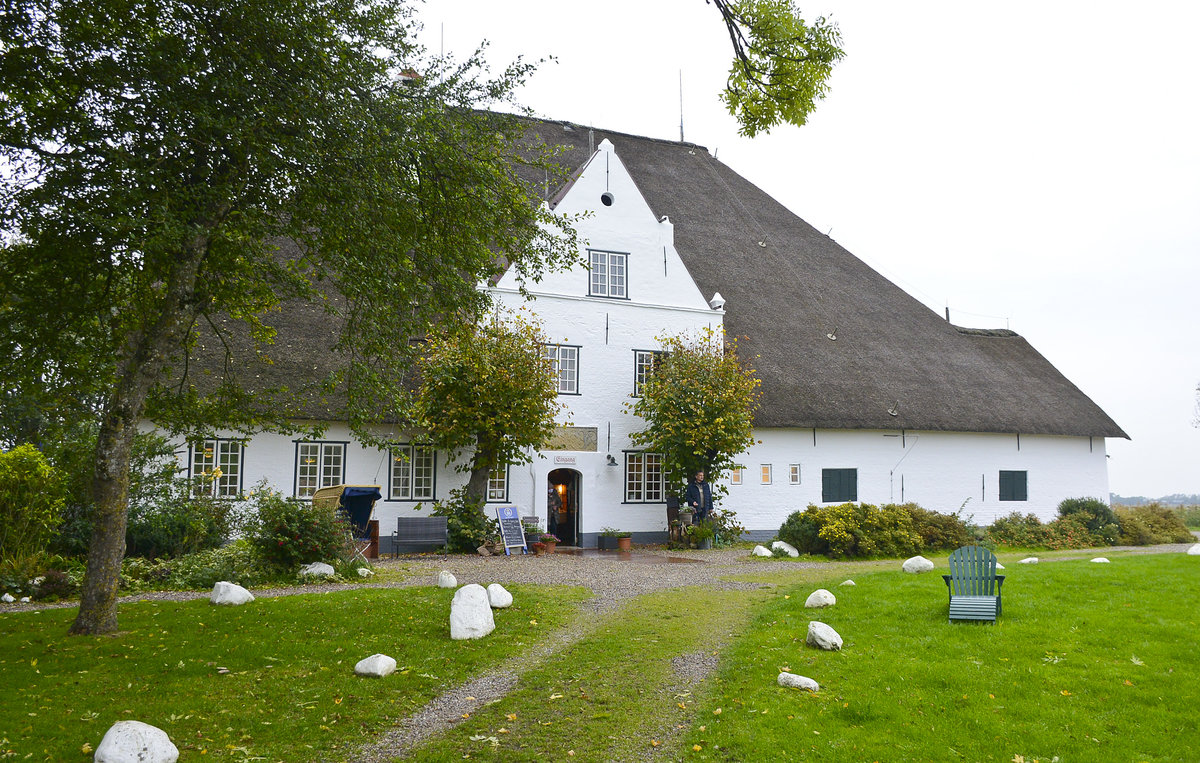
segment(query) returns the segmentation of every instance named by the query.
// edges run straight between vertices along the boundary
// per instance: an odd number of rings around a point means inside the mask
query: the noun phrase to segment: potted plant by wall
[[[683,504],[678,511],[678,520],[682,526],[686,527],[692,524],[694,512],[690,506]]]
[[[601,550],[613,550],[617,548],[617,539],[620,535],[620,531],[612,527],[604,527],[597,539],[597,548]]]
[[[536,555],[542,555],[546,550],[546,544],[539,541],[534,541],[530,546],[532,552]]]
[[[712,541],[715,535],[713,528],[706,522],[702,522],[691,527],[688,536],[692,546],[698,549],[712,549]]]
[[[523,523],[523,530],[526,547],[532,547],[534,543],[538,542],[539,537],[541,533],[541,528],[537,524],[529,523]]]
[[[631,550],[632,544],[632,532],[628,531],[620,531],[617,536],[617,544],[618,550],[627,552]]]
[[[539,537],[539,541],[544,544],[546,553],[555,553],[556,544],[560,541],[556,536],[550,533],[542,533]]]

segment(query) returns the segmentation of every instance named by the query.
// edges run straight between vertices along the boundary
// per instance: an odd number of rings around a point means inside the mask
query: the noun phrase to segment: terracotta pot
[[[544,543],[546,546],[545,553],[555,553],[556,543],[548,541]]]
[[[632,538],[629,536],[626,536],[617,538],[618,551],[631,551]]]

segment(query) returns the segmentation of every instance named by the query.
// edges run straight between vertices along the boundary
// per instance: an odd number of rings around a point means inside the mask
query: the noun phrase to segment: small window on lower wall
[[[1027,471],[1008,471],[1000,470],[999,475],[999,501],[1027,501]]]
[[[850,502],[858,500],[857,491],[857,468],[852,468],[822,469],[822,502],[828,503],[835,502]]]
[[[508,471],[506,467],[502,467],[491,470],[489,474],[487,486],[487,502],[507,502],[508,479],[507,481]]]

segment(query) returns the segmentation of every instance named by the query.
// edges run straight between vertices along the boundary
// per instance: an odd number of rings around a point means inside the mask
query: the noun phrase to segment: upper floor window
[[[297,444],[296,481],[295,495],[299,498],[310,498],[319,489],[344,483],[345,451],[345,443],[304,441]]]
[[[434,498],[435,454],[434,449],[410,445],[401,445],[390,450],[392,458],[388,496],[389,500],[420,500]]]
[[[640,397],[642,393],[642,386],[653,373],[658,364],[667,353],[660,351],[651,351],[635,350],[635,380],[633,396]]]
[[[199,495],[210,495],[220,498],[237,498],[241,492],[243,445],[240,440],[218,439],[211,439],[194,443],[193,448],[190,469],[194,492]]]
[[[595,250],[589,250],[589,264],[590,268],[589,295],[624,299],[628,298],[627,285],[627,274],[628,254]]]
[[[1003,471],[999,471],[999,501],[1027,501],[1027,471]]]
[[[579,394],[579,346],[549,344],[544,346],[546,355],[552,361],[558,380],[557,389],[560,394]]]
[[[664,481],[662,456],[656,453],[634,452],[626,452],[625,457],[625,501],[631,503],[656,503],[664,501]]]
[[[822,502],[850,502],[857,501],[857,468],[852,468],[822,469]]]

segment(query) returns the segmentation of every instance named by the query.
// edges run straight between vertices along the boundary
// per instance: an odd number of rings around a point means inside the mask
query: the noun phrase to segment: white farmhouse
[[[566,406],[558,436],[527,464],[493,475],[488,498],[555,526],[564,543],[591,546],[605,526],[632,530],[640,543],[666,537],[666,497],[657,454],[638,452],[628,438],[642,423],[624,410],[659,347],[658,337],[722,324],[760,373],[763,393],[754,446],[739,458],[745,468],[725,478],[729,493],[723,500],[756,539],[771,538],[788,514],[813,502],[915,502],[928,509],[972,515],[980,525],[1016,510],[1049,519],[1063,497],[1108,496],[1105,437],[1127,437],[1120,427],[1022,338],[1010,331],[961,329],[944,320],[697,146],[538,120],[530,124],[530,136],[565,148],[561,160],[575,171],[563,189],[546,189],[551,208],[564,214],[591,213],[576,225],[586,266],[552,274],[524,286],[536,299],[526,304],[512,272],[485,286],[500,305],[527,305],[541,320],[559,369],[559,393]],[[355,443],[346,425],[312,405],[306,415],[329,423],[324,441],[312,442],[263,433],[243,446],[234,438],[210,440],[187,448],[189,468],[196,472],[222,468],[214,490],[233,496],[264,477],[287,494],[303,498],[332,483],[380,484],[384,496],[375,509],[384,535],[417,506],[445,497],[464,480],[440,454],[414,446],[405,432],[387,433],[396,443],[388,452]],[[315,358],[326,352],[318,332],[297,325],[280,337]],[[548,507],[561,503],[564,511],[548,516]]]

